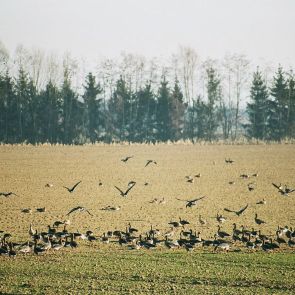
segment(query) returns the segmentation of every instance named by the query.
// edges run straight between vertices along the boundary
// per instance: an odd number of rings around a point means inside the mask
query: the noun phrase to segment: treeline
[[[194,74],[195,61],[191,52],[186,51],[183,57],[181,71],[176,65],[172,71],[162,69],[158,84],[154,82],[151,70],[143,75],[143,66],[136,71],[127,73],[126,67],[114,75],[110,75],[107,66],[104,72],[98,70],[96,76],[92,71],[87,74],[81,87],[73,87],[73,68],[67,63],[63,63],[61,83],[50,77],[42,86],[39,82],[38,66],[33,71],[27,70],[22,58],[14,75],[8,68],[6,58],[0,73],[0,142],[7,143],[41,143],[48,142],[52,143],[79,144],[98,141],[109,142],[119,141],[142,142],[189,140],[202,140],[229,139],[234,140],[241,136],[266,140],[278,140],[295,137],[295,80],[292,72],[287,73],[280,67],[273,75],[271,86],[268,87],[263,73],[257,69],[250,80],[248,92],[241,85],[248,79],[241,69],[247,64],[240,58],[235,60],[238,67],[227,67],[229,76],[223,75],[214,62],[203,63],[202,83],[196,81]],[[241,104],[246,96],[250,97],[245,105],[246,113],[242,113]],[[195,84],[202,85],[202,93],[194,94]],[[237,80],[232,80],[230,75],[234,75]],[[232,86],[236,91],[230,91]]]

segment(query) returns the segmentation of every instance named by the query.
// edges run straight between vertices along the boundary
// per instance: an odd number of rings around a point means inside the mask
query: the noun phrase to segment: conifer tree
[[[170,125],[169,110],[169,106],[171,98],[170,95],[170,91],[168,87],[168,81],[167,83],[165,76],[161,82],[158,92],[157,103],[156,115],[157,133],[157,139],[161,141],[167,141],[170,137]]]
[[[97,96],[102,93],[102,90],[99,83],[96,83],[95,78],[92,73],[88,73],[86,80],[86,85],[84,85],[84,93],[83,98],[86,105],[85,106],[87,122],[86,125],[87,131],[87,135],[92,143],[98,139],[100,135],[100,131],[99,129],[102,123],[101,108],[100,103],[101,105],[101,99]]]
[[[251,101],[247,105],[247,111],[249,118],[249,124],[245,124],[246,131],[248,136],[254,138],[261,139],[265,139],[267,135],[266,133],[267,121],[268,94],[266,85],[262,77],[261,73],[258,68],[254,75],[253,74],[253,79],[251,88],[250,97]]]

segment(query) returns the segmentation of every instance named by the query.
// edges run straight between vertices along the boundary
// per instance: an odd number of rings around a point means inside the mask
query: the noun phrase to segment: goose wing
[[[121,193],[119,194],[124,195],[124,193],[121,189],[116,186],[113,186]]]
[[[279,186],[274,183],[271,184],[279,190],[281,189],[280,186],[279,184]]]
[[[126,191],[124,194],[127,195],[130,190],[135,186],[136,182],[133,182],[130,186]]]
[[[80,181],[76,183],[71,189],[71,191],[75,191],[73,190],[82,182]]]
[[[236,213],[239,215],[243,213],[248,207],[248,203],[246,206],[242,208],[238,211]]]
[[[76,211],[82,208],[83,207],[77,206],[79,207],[76,207],[70,210],[66,215],[67,216]]]
[[[236,213],[236,211],[226,208],[224,208],[224,211]]]

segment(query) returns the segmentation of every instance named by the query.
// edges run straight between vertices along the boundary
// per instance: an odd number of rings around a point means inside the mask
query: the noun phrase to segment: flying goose
[[[202,199],[206,197],[207,196],[205,196],[191,200],[184,200],[176,198],[176,199],[180,201],[184,201],[188,204],[186,204],[186,208],[190,207],[188,208],[190,208],[198,204],[197,203],[197,202]]]
[[[66,215],[67,216],[76,211],[81,212],[82,212],[86,211],[89,215],[93,216],[89,211],[89,210],[84,207],[79,206],[77,207],[76,207],[70,210]]]
[[[147,162],[145,166],[146,167],[152,163],[156,165],[158,163],[156,161],[152,160],[147,160]]]
[[[120,160],[125,163],[130,159],[134,157],[135,156],[128,156],[122,159]]]
[[[67,189],[69,193],[72,193],[75,189],[82,181],[77,182],[72,188],[70,188],[63,186],[63,187]]]
[[[0,192],[0,196],[3,196],[7,198],[13,195],[19,197],[18,195],[13,192]]]
[[[227,159],[225,159],[225,163],[230,164],[234,163],[234,160],[233,160],[229,158]]]
[[[107,206],[102,208],[99,210],[112,211],[117,211],[121,209],[121,207],[119,206]]]
[[[281,193],[281,195],[286,196],[288,196],[289,193],[295,192],[295,189],[294,189],[287,187],[287,185],[282,186],[281,184],[279,185],[274,184],[276,183],[272,183],[273,186],[277,188],[279,193]]]
[[[227,208],[224,208],[225,211],[234,213],[238,216],[240,216],[248,207],[248,203],[246,206],[237,211],[231,210]]]
[[[119,194],[123,197],[127,197],[127,195],[131,189],[135,186],[136,182],[132,182],[129,186],[127,190],[124,192],[118,187],[116,185],[115,188],[121,193]]]

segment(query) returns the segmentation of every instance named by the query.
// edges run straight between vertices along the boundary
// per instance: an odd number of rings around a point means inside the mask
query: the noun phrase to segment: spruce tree
[[[288,105],[287,124],[287,136],[291,138],[295,138],[295,79],[293,73],[294,72],[291,72],[287,81],[287,93]]]
[[[252,138],[262,139],[266,139],[267,115],[268,99],[268,95],[267,88],[263,79],[260,71],[257,69],[253,76],[253,79],[251,88],[250,97],[251,101],[247,105],[247,111],[249,118],[249,124],[245,124],[246,131],[248,136]]]
[[[169,106],[171,98],[170,95],[170,91],[168,87],[168,81],[167,83],[165,76],[162,81],[158,90],[157,104],[156,109],[156,113],[157,135],[157,140],[163,141],[167,141],[170,137],[170,123],[169,110]]]
[[[270,91],[271,99],[269,99],[268,110],[268,137],[271,139],[279,140],[287,136],[288,126],[288,98],[287,83],[285,80],[284,73],[282,67],[279,67],[273,82],[273,86]]]
[[[61,136],[61,126],[60,121],[62,114],[61,106],[62,108],[61,95],[59,90],[50,80],[46,86],[44,90],[42,90],[39,96],[38,113],[37,121],[39,126],[39,140],[42,142],[47,142],[54,143],[64,140]]]
[[[129,135],[130,119],[129,121],[130,116],[130,112],[131,96],[130,92],[127,88],[125,80],[121,76],[119,80],[118,80],[116,84],[116,88],[110,100],[108,105],[110,121],[109,124],[109,132],[111,140],[113,139],[122,141],[128,139]]]
[[[101,111],[101,99],[97,96],[102,93],[102,90],[99,83],[96,83],[95,78],[92,73],[89,73],[86,78],[86,85],[84,85],[84,93],[83,97],[85,104],[86,115],[87,121],[86,125],[87,131],[87,135],[92,143],[99,139],[100,135],[100,131],[99,129],[102,124]]]
[[[154,141],[155,139],[154,131],[155,127],[155,107],[156,101],[155,103],[154,95],[151,89],[151,84],[147,83],[143,89],[139,90],[136,94],[138,106],[137,107],[136,121],[135,132],[135,138],[134,136],[135,141],[143,142],[144,141]]]
[[[170,132],[170,136],[171,140],[177,141],[183,137],[184,125],[184,117],[186,106],[184,103],[183,98],[183,94],[181,90],[179,84],[179,82],[176,77],[175,81],[174,86],[173,92],[172,90],[171,97],[169,107]]]

